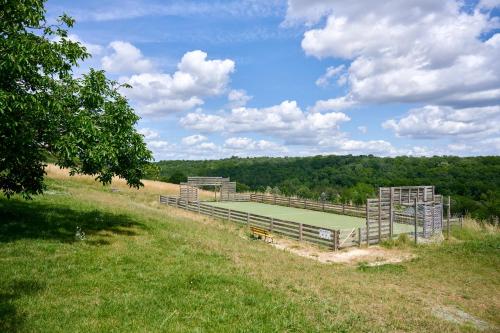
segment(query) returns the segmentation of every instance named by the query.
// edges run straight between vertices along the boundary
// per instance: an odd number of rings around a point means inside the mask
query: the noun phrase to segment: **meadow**
[[[143,190],[128,189],[124,182],[117,180],[105,187],[84,176],[69,177],[66,172],[49,166],[46,193],[28,201],[15,197],[10,199],[0,196],[0,332],[92,332],[113,331],[218,332],[384,332],[388,331],[431,332],[450,332],[499,331],[500,325],[500,235],[496,228],[487,229],[470,222],[462,229],[452,229],[452,240],[441,244],[415,245],[395,242],[384,246],[412,253],[413,260],[374,267],[363,263],[354,265],[326,264],[272,247],[262,241],[253,239],[246,228],[224,221],[216,220],[158,204],[158,194],[176,194],[178,186],[146,180]]]

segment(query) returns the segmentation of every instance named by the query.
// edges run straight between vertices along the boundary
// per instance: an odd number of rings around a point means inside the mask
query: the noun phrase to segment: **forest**
[[[334,202],[349,202],[362,205],[367,198],[376,196],[376,189],[381,186],[435,185],[437,193],[452,197],[452,210],[454,214],[469,214],[475,218],[492,220],[500,214],[500,156],[468,157],[442,156],[428,157],[404,157],[386,158],[371,156],[344,156],[330,155],[328,156],[271,158],[270,157],[242,158],[234,157],[218,160],[177,160],[161,161],[154,163],[147,173],[147,178],[177,183],[185,180],[187,176],[220,176],[229,177],[238,184],[237,191],[247,191],[268,192],[314,199],[322,198]]]

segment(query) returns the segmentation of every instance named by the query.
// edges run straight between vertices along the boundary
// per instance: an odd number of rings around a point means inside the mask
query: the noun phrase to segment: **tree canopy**
[[[87,74],[77,77],[73,74],[73,69],[90,56],[83,45],[68,38],[68,29],[73,26],[74,20],[66,15],[61,16],[55,25],[48,24],[45,17],[44,0],[0,0],[0,188],[8,196],[19,192],[26,197],[43,192],[44,162],[49,154],[60,167],[70,168],[71,172],[93,175],[104,184],[110,183],[113,176],[123,177],[130,186],[139,187],[146,166],[152,158],[151,152],[147,149],[142,136],[134,128],[139,119],[125,98],[119,92],[120,84],[107,78],[104,72],[91,69]]]

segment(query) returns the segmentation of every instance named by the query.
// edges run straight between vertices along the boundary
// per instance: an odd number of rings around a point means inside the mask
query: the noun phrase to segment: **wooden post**
[[[292,206],[291,205],[291,197],[289,197],[288,200],[288,207]]]
[[[179,198],[176,198],[176,206],[175,204],[176,208],[178,208],[179,204]]]
[[[446,220],[447,220],[446,225],[446,239],[450,239],[450,227],[451,209],[451,198],[452,197],[448,196],[448,206]]]
[[[391,240],[393,236],[393,201],[394,189],[392,186],[390,189],[390,202],[389,223],[389,236]]]
[[[415,198],[414,203],[414,210],[415,214],[414,219],[414,230],[415,236],[414,234],[415,244],[417,244],[418,238],[417,220],[418,219],[417,206],[417,198]]]
[[[304,201],[304,208],[307,209],[307,202],[305,198]]]
[[[367,246],[369,246],[369,200],[367,200],[366,209],[366,236]]]
[[[250,214],[250,213],[247,212],[247,216],[246,219],[247,225],[249,225],[250,217],[249,218]]]
[[[276,205],[276,195],[274,195],[274,205]]]
[[[197,204],[198,214],[200,214],[200,203],[198,200]]]
[[[302,241],[303,237],[303,226],[301,222],[299,225],[299,241]]]
[[[432,205],[432,213],[431,234],[434,235],[435,225],[435,202],[433,202]]]
[[[362,239],[361,228],[358,228],[358,244],[360,248],[362,241]]]
[[[334,250],[337,251],[338,249],[338,232],[340,231],[336,230],[333,230],[334,246]]]
[[[381,240],[381,208],[382,210],[381,203],[381,196],[382,198],[381,191],[382,191],[380,187],[379,189],[378,202],[378,241],[380,244]]]
[[[228,209],[228,220],[231,221],[231,209]]]
[[[272,232],[273,231],[274,219],[275,218],[271,218],[270,225],[270,231]]]

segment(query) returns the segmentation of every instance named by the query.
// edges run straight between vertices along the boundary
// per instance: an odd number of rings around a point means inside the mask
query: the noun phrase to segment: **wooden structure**
[[[339,231],[331,229],[279,219],[271,217],[263,216],[240,211],[217,207],[199,202],[190,202],[177,197],[160,196],[160,203],[217,218],[224,219],[252,227],[252,226],[264,229],[273,234],[278,234],[295,240],[307,242],[326,247],[335,250],[339,249]]]
[[[192,186],[187,183],[180,183],[180,197],[190,202],[195,202],[199,201],[198,192],[198,188],[194,186]]]
[[[230,182],[230,178],[216,177],[188,177],[187,183],[180,183],[180,198],[189,202],[194,202],[199,201],[198,190],[199,187],[208,186],[213,186],[215,199],[217,202],[217,193],[219,193],[219,201],[231,201],[235,200],[236,196],[236,182]]]
[[[416,226],[412,233],[414,237],[421,237],[428,238],[436,233],[441,231],[443,227],[443,213],[442,196],[435,194],[435,186],[407,186],[405,187],[380,187],[377,199],[368,199],[366,209],[366,240],[367,244],[377,243],[385,239],[392,238],[394,234],[394,223],[409,224]]]

